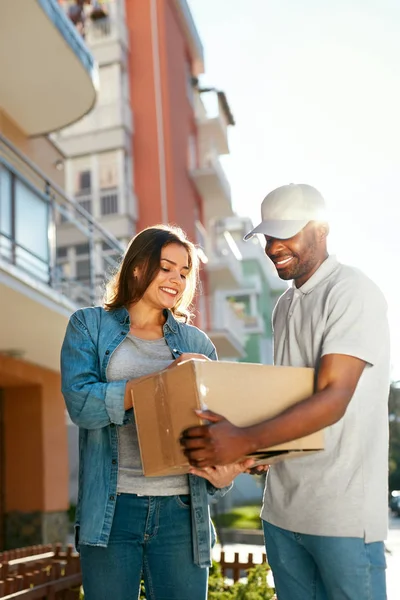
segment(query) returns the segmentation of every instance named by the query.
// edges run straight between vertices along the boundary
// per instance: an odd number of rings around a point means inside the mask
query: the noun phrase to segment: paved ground
[[[400,597],[400,517],[390,517],[390,523],[389,536],[386,545],[388,551],[387,556],[387,576],[388,600],[398,600]]]
[[[390,517],[389,534],[386,544],[387,552],[387,600],[399,600],[400,596],[400,517]],[[246,560],[249,552],[253,553],[255,562],[260,562],[263,550],[263,546],[257,545],[231,544],[224,547],[227,560],[233,560],[234,552],[239,552],[241,560]],[[214,550],[214,557],[218,560],[220,551],[220,547],[216,546]]]

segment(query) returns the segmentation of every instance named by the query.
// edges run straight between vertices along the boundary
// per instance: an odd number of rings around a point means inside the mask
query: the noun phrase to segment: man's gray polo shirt
[[[377,286],[358,270],[341,264],[331,255],[299,290],[294,287],[287,290],[279,300],[273,315],[275,364],[298,367],[318,367],[321,357],[328,354],[350,355],[366,361],[366,366],[344,417],[325,431],[325,451],[271,466],[267,479],[262,512],[262,518],[276,526],[299,533],[328,536],[363,537],[367,543],[385,539],[387,532],[388,502],[388,435],[389,337],[386,301]]]

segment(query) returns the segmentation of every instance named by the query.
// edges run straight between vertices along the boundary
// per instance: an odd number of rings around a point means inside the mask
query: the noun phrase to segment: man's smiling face
[[[265,235],[266,244],[265,249],[266,254],[274,264],[277,270],[279,277],[284,280],[294,280],[297,288],[307,281],[327,256],[325,238],[326,240],[327,229],[324,224],[317,223],[312,221],[305,226],[299,233],[288,239],[278,239]]]

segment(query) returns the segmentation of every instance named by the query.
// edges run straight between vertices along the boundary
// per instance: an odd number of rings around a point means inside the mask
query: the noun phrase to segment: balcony
[[[81,120],[67,128],[52,134],[52,139],[65,155],[70,157],[106,151],[117,148],[129,148],[131,135],[133,130],[133,121],[132,112],[128,103],[121,99],[107,104],[99,104]]]
[[[243,324],[244,331],[247,335],[252,334],[264,334],[265,330],[265,324],[262,315],[258,312],[256,296],[254,290],[238,289],[235,294],[229,294],[229,300],[234,311]]]
[[[118,63],[127,66],[127,53],[129,46],[129,36],[124,17],[119,8],[118,2],[114,1],[107,2],[108,15],[107,19],[88,23],[86,41],[96,60],[100,66],[114,63]]]
[[[0,98],[0,106],[23,130],[27,135],[36,135],[48,133],[69,125],[84,116],[93,106],[96,98],[97,72],[93,57],[77,32],[55,0],[13,0],[9,2],[0,2],[0,21],[1,25],[0,46],[0,71],[1,75]]]
[[[206,267],[208,274],[210,289],[213,291],[217,289],[229,289],[241,287],[243,283],[242,257],[235,241],[229,232],[220,227],[217,220],[207,232],[204,227],[200,222],[196,222],[196,227],[197,243],[205,256]]]
[[[80,120],[69,127],[56,134],[57,141],[67,139],[71,137],[89,134],[93,134],[101,130],[116,128],[120,127],[125,128],[131,132],[133,127],[132,120],[132,114],[128,103],[121,100],[116,100],[115,102],[104,104],[99,104],[95,106],[93,110]]]
[[[211,149],[204,154],[200,161],[199,166],[191,171],[191,176],[198,192],[206,204],[212,205],[212,211],[214,215],[221,216],[232,213],[231,204],[231,192],[230,185],[220,162],[216,149]]]
[[[92,7],[86,3],[83,7],[83,22],[79,22],[77,25],[78,30],[93,53],[96,60],[99,65],[108,64],[115,62],[125,62],[126,58],[126,49],[128,48],[129,38],[122,7],[124,2],[116,0],[104,0],[101,4],[106,15],[102,18],[92,19],[91,16]],[[75,7],[75,0],[61,0],[60,4],[67,16],[71,8]]]
[[[225,298],[216,292],[212,297],[208,298],[211,317],[211,325],[210,329],[207,333],[216,348],[219,358],[227,360],[236,360],[245,356],[245,352],[246,334],[244,322],[236,313],[231,303]]]
[[[79,306],[96,304],[101,297],[104,274],[114,267],[123,250],[118,241],[95,221],[84,208],[64,194],[63,190],[53,183],[28,159],[5,138],[0,135],[0,320],[0,353],[21,357],[31,362],[56,371],[59,367],[59,351],[69,316]],[[69,244],[65,245],[64,230],[68,226]]]
[[[195,94],[195,112],[199,133],[200,147],[207,147],[214,146],[218,155],[224,155],[229,153],[228,133],[228,126],[235,124],[227,103],[226,96],[222,91],[209,91]]]

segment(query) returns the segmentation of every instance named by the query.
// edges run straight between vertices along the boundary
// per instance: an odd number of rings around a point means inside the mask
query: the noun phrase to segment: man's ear
[[[320,242],[325,241],[329,233],[329,226],[327,222],[319,222],[317,227],[318,237],[318,238]]]

